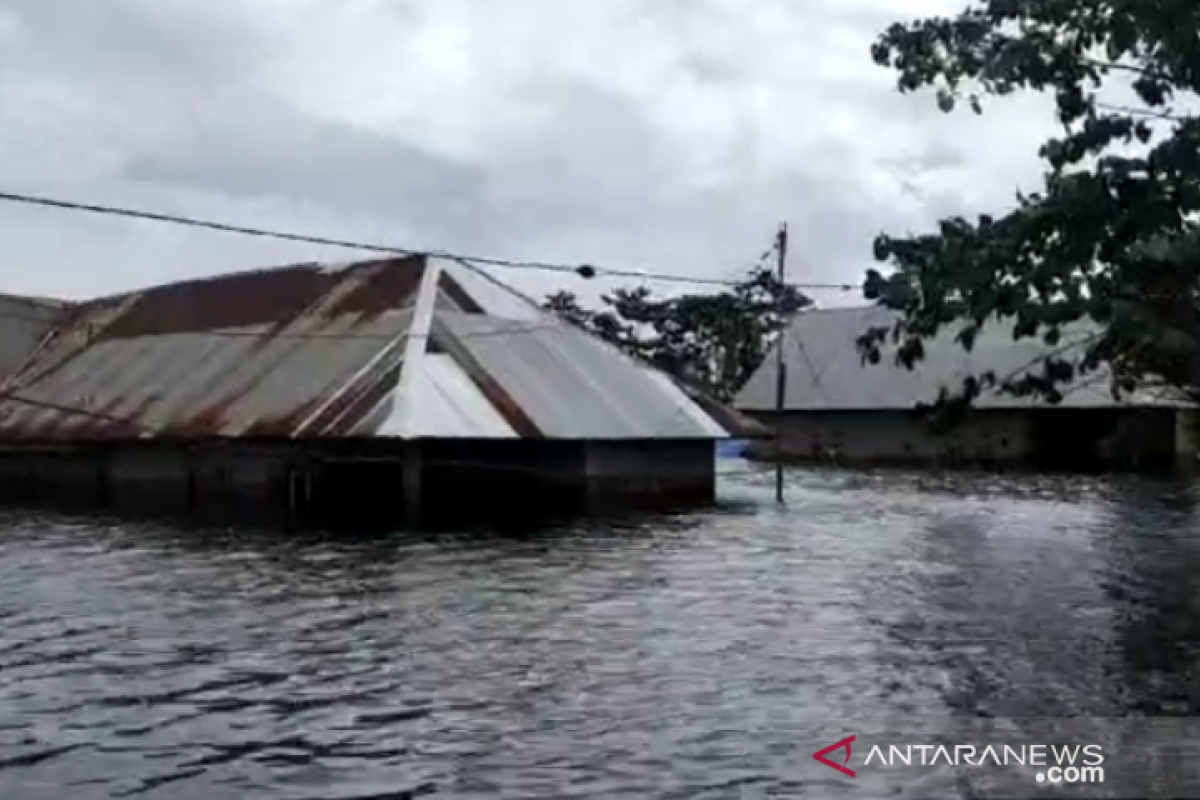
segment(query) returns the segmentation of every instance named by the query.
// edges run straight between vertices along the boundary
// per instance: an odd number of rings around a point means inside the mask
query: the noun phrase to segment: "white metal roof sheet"
[[[651,377],[641,365],[594,338],[545,314],[539,325],[455,312],[439,312],[438,319],[491,376],[504,389],[547,437],[583,439],[668,438],[714,438],[728,435],[713,423],[699,424],[694,414],[703,412],[678,388]]]
[[[921,403],[934,402],[941,387],[957,392],[965,378],[991,370],[1001,379],[1019,376],[1024,371],[1039,371],[1045,358],[1053,349],[1069,357],[1071,344],[1082,348],[1099,329],[1087,320],[1063,328],[1061,342],[1052,349],[1033,336],[1014,341],[1011,318],[983,326],[970,352],[955,341],[956,328],[946,329],[926,345],[925,359],[910,371],[894,362],[894,348],[885,348],[879,364],[863,364],[855,341],[872,326],[890,326],[899,318],[895,312],[876,306],[818,310],[800,314],[782,338],[787,357],[786,410],[794,411],[910,410]],[[774,411],[775,405],[776,362],[774,348],[734,401],[737,408],[749,411]],[[1105,366],[1070,386],[1058,408],[1100,408],[1116,406],[1110,390],[1110,372]],[[974,405],[979,408],[1027,408],[1046,404],[1037,398],[1022,398],[994,391],[982,395]],[[1178,401],[1148,391],[1127,399],[1123,405],[1184,405]]]
[[[680,399],[677,407],[680,413],[700,428],[706,431],[712,436],[720,438],[729,434],[718,422],[684,394],[668,375],[643,366],[642,371],[648,379],[659,386],[666,396],[678,395]]]
[[[499,318],[535,322],[544,318],[545,313],[533,301],[493,278],[481,269],[465,265],[452,259],[438,258],[436,262],[437,266],[465,291],[483,310],[485,314]]]
[[[409,395],[405,400],[411,410],[407,421],[392,416],[380,426],[376,435],[409,438],[515,438],[519,436],[458,364],[449,355],[438,353],[425,353],[416,362],[414,379],[408,386]]]

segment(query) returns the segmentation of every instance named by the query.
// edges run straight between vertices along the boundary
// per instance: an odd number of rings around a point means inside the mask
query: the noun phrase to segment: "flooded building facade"
[[[1105,366],[1065,388],[1063,401],[1056,405],[993,391],[983,394],[963,422],[949,431],[934,431],[916,408],[936,400],[940,389],[958,390],[966,377],[991,371],[1000,378],[1016,378],[1027,371],[1038,372],[1051,350],[1061,356],[1091,340],[1098,330],[1086,322],[1065,327],[1059,345],[1050,349],[1037,338],[1013,339],[1012,321],[999,321],[983,326],[969,353],[956,340],[956,330],[945,330],[926,345],[925,359],[911,371],[894,363],[894,350],[885,349],[879,364],[864,364],[855,340],[872,327],[892,325],[895,313],[878,307],[815,310],[800,314],[776,346],[786,347],[785,412],[777,414],[775,356],[772,352],[736,398],[736,408],[781,431],[779,444],[764,442],[751,450],[754,455],[771,459],[779,449],[785,459],[820,463],[1027,466],[1074,470],[1114,468],[1172,468],[1196,461],[1196,414],[1190,404],[1166,392],[1139,392],[1116,401],[1112,393],[1112,375]]]
[[[304,524],[396,524],[509,512],[583,509],[605,504],[687,504],[711,500],[714,490],[713,441],[746,432],[737,414],[697,397],[663,375],[559,320],[479,268],[448,259],[414,257],[369,261],[338,267],[300,265],[177,283],[80,304],[31,306],[24,353],[0,353],[6,374],[0,392],[0,493],[6,500],[150,511],[185,509],[199,516],[262,512]],[[0,316],[0,325],[17,325],[16,313]]]

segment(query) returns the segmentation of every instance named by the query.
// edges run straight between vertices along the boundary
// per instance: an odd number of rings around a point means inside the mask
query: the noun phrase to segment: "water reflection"
[[[1112,631],[1114,654],[1112,668],[1118,672],[1119,701],[1126,714],[1195,716],[1200,706],[1200,688],[1194,677],[1200,639],[1200,528],[1196,523],[1197,494],[1193,486],[1174,483],[1129,482],[1111,498],[1106,507],[1098,545],[1104,549],[1106,563],[1100,580],[1113,609]]]
[[[770,476],[749,476],[730,488],[737,504],[705,513],[496,535],[478,531],[347,540],[0,515],[0,708],[0,797],[20,800],[130,796],[192,800],[231,798],[531,797],[664,798],[824,796],[832,785],[795,743],[820,720],[901,715],[974,715],[1191,713],[1199,624],[1193,491],[1163,484],[884,473],[800,472],[791,477],[787,509],[772,506]]]

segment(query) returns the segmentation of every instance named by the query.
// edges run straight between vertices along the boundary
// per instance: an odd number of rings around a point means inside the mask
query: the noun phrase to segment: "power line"
[[[737,279],[696,277],[675,273],[658,273],[641,270],[599,266],[591,264],[506,259],[457,253],[441,250],[420,250],[379,243],[358,241],[245,226],[218,221],[115,206],[84,203],[42,196],[0,191],[0,201],[47,208],[157,222],[247,236],[404,256],[421,256],[453,259],[496,268],[522,269],[575,275],[584,278],[607,277],[694,285],[733,286],[741,283]],[[841,283],[787,284],[795,289],[850,291],[858,291],[861,286]],[[759,266],[775,253],[773,245],[755,263]]]
[[[409,331],[371,334],[325,333],[318,332],[268,335],[261,332],[230,330],[208,330],[193,332],[196,336],[267,341],[297,341],[302,342],[332,340],[366,341],[395,346],[409,340],[429,340],[435,337],[432,333],[416,333]],[[28,397],[21,392],[37,388],[39,383],[54,372],[58,365],[54,364],[47,369],[35,370],[28,377],[25,372],[37,366],[35,362],[24,367],[9,379],[26,378],[26,381],[0,387],[0,403],[7,401],[37,407],[42,407],[64,413],[98,417],[105,421],[126,421],[138,425],[135,420],[94,413],[80,406],[57,404]],[[570,324],[562,320],[553,319],[504,329],[466,332],[453,335],[454,341],[459,341],[523,335],[553,330],[560,330]],[[26,320],[31,318],[0,313],[0,319],[8,318]],[[92,346],[85,344],[77,353]]]
[[[398,334],[393,331],[360,333],[316,330],[311,331],[267,333],[263,330],[228,328],[181,330],[176,333],[218,338],[244,338],[264,341],[273,340],[320,341],[324,340],[347,341],[389,341],[395,339],[397,335],[422,337],[428,334],[412,334],[406,331]],[[554,329],[570,323],[554,315],[551,311],[538,309],[551,319],[517,327],[464,333],[459,338],[485,338],[496,336],[512,335]],[[48,325],[53,329],[61,328],[66,332],[78,332],[69,319],[58,321],[12,311],[0,311],[0,319]],[[150,335],[157,337],[172,334],[157,331]],[[102,332],[103,326],[99,326],[96,333]],[[87,323],[83,322],[82,327],[86,329]],[[263,324],[255,323],[262,329]],[[400,312],[405,309],[393,309]],[[120,337],[128,339],[136,337]]]
[[[474,265],[568,273],[585,278],[601,276],[640,280],[723,286],[739,285],[740,281],[730,279],[700,278],[685,275],[653,273],[647,271],[548,262],[522,261],[458,254],[445,251],[424,251],[369,242],[361,242],[236,225],[227,223],[112,206],[88,204],[40,196],[0,192],[0,200],[26,205],[152,221],[244,235],[406,256],[440,257]],[[20,394],[36,385],[39,375],[26,382],[4,387],[0,392],[0,400],[52,409],[62,413],[95,416],[83,408],[55,406]],[[271,338],[308,340],[329,339],[359,339],[383,341],[394,338],[384,334],[316,331],[301,333],[280,333]],[[467,333],[459,338],[469,338],[513,335],[561,325],[561,320],[514,329]],[[263,339],[262,332],[227,330],[204,331],[204,336]],[[795,288],[831,288],[848,292],[860,288],[847,284],[786,284]],[[778,238],[758,259],[756,266],[760,267],[770,258],[778,253]],[[0,314],[0,318],[6,317],[42,322],[36,318],[15,314]],[[678,407],[674,413],[682,413],[684,407]]]

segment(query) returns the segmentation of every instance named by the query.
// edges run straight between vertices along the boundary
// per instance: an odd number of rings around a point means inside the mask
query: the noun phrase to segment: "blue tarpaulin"
[[[716,445],[716,453],[718,458],[742,458],[746,449],[750,444],[749,440],[743,439],[731,439],[727,440],[718,441]]]

